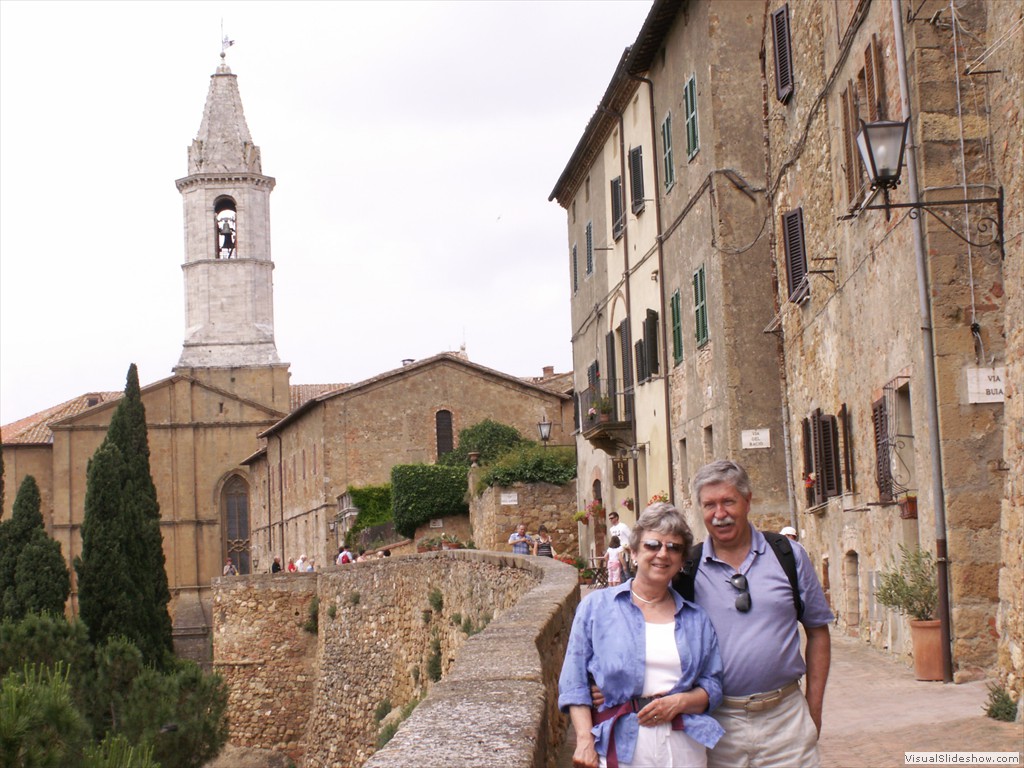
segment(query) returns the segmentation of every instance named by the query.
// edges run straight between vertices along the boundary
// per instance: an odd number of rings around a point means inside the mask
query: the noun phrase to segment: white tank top
[[[682,675],[681,664],[675,637],[675,621],[663,624],[645,623],[646,661],[642,696],[649,696],[666,692],[676,684]]]

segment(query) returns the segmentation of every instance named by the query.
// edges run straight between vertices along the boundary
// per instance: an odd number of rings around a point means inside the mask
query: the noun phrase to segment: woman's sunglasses
[[[657,540],[651,539],[641,541],[641,546],[646,550],[653,553],[657,553],[664,547],[670,553],[683,553],[683,544],[672,542],[664,542]]]
[[[737,573],[731,576],[728,581],[733,587],[741,592],[736,599],[735,606],[738,611],[744,613],[749,612],[751,608],[751,598],[746,577],[743,574]]]

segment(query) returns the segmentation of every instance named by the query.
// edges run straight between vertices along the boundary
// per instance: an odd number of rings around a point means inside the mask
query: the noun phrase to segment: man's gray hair
[[[694,475],[692,483],[693,487],[694,498],[699,507],[702,488],[707,485],[724,484],[732,485],[743,497],[749,497],[752,492],[751,482],[748,473],[740,464],[730,460],[718,460],[704,466]]]
[[[682,513],[674,506],[666,502],[657,502],[643,510],[630,534],[630,550],[638,553],[645,533],[650,532],[680,536],[683,540],[684,556],[692,546],[693,540],[692,533]]]

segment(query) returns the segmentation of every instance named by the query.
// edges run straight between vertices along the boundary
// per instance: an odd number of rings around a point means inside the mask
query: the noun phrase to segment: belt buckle
[[[758,712],[773,708],[782,700],[781,691],[777,691],[764,698],[756,699],[752,699],[748,701],[744,708],[747,712]]]
[[[633,711],[638,712],[641,710],[654,700],[654,697],[637,697],[632,700],[633,702]]]

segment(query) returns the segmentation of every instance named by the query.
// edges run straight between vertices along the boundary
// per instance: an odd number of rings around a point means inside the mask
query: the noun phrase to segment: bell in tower
[[[234,258],[237,241],[234,201],[229,198],[220,198],[215,205],[216,250],[215,258],[224,259]]]

